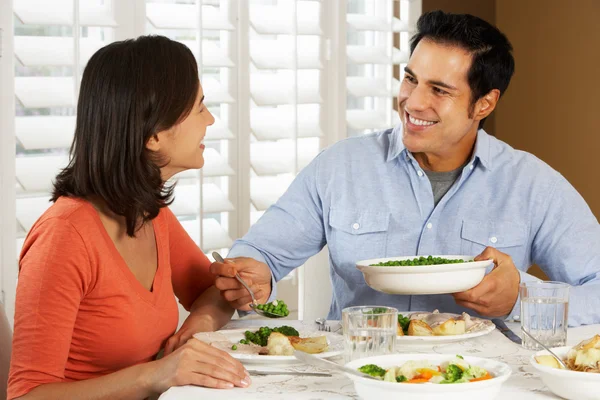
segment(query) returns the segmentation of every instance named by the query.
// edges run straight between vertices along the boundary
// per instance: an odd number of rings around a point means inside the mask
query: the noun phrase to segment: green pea
[[[232,347],[232,350],[235,350],[233,351],[237,350],[238,346],[237,348],[237,345],[234,344]]]

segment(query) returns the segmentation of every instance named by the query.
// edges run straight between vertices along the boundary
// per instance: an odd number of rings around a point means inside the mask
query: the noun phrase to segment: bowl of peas
[[[427,256],[410,256],[374,259],[360,261],[356,263],[356,267],[362,272],[366,282],[373,289],[384,293],[408,295],[456,293],[471,289],[481,282],[487,271],[493,267],[493,260],[475,261],[473,256],[459,255],[431,255]]]

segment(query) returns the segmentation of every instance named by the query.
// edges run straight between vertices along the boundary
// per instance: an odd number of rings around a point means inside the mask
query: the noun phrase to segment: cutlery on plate
[[[255,298],[254,293],[250,287],[243,280],[237,272],[235,277],[246,289],[249,293],[252,299],[250,306],[257,314],[270,318],[281,318],[285,316],[278,314],[268,312],[268,311],[261,310],[256,307],[259,303]],[[226,263],[222,257],[218,252],[214,251],[212,255],[216,261],[222,263]]]
[[[315,366],[320,368],[329,370],[333,369],[342,372],[357,376],[364,378],[376,380],[380,381],[381,380],[371,376],[363,373],[357,370],[352,369],[344,366],[339,365],[333,362],[299,351],[294,351],[294,357],[303,362],[307,364]]]
[[[519,345],[523,344],[522,343],[522,339],[511,330],[510,329],[502,319],[501,319],[496,318],[491,320],[500,332],[513,342]]]
[[[521,328],[521,331],[532,340],[542,347],[545,350],[552,356],[556,359],[563,369],[568,370],[570,370],[569,369],[562,359],[559,357],[549,348],[534,337],[528,332],[525,329]]]
[[[308,372],[286,371],[266,371],[248,370],[248,373],[252,376],[256,376],[279,375],[283,375],[304,376],[327,377],[331,377],[332,375],[328,373]]]

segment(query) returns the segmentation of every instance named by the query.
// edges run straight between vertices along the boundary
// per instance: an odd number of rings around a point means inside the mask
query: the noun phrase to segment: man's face
[[[424,153],[441,157],[456,156],[455,152],[468,152],[463,156],[468,157],[475,139],[479,121],[470,117],[471,92],[467,79],[467,75],[472,59],[471,55],[461,48],[448,45],[441,45],[424,38],[416,47],[405,70],[405,76],[401,84],[398,100],[400,118],[404,127],[403,142],[406,148],[413,153]]]

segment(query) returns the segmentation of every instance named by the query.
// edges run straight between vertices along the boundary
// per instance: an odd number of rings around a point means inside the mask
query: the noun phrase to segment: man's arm
[[[574,286],[570,289],[569,310],[569,324],[573,326],[600,323],[600,225],[583,198],[562,175],[557,181],[547,200],[548,205],[541,212],[539,226],[532,245],[532,260],[553,280],[569,283]]]
[[[320,155],[299,173],[283,196],[272,206],[267,211],[242,239],[236,241],[228,255],[227,264],[214,263],[211,268],[211,272],[219,276],[216,281],[216,286],[221,290],[223,295],[235,308],[248,310],[249,297],[243,288],[234,278],[236,271],[256,291],[260,291],[262,295],[259,301],[263,302],[274,298],[274,284],[321,250],[326,243],[321,199],[318,188],[318,172]]]

